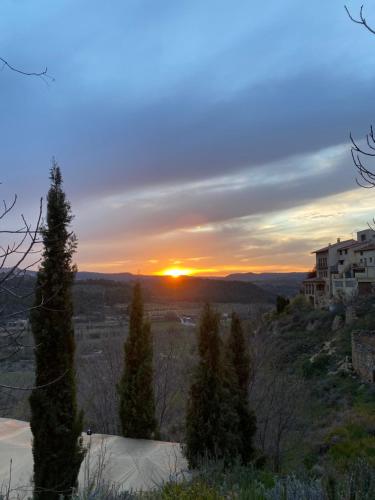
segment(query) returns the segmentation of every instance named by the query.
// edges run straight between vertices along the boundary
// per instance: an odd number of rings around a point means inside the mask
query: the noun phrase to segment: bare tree
[[[109,337],[101,340],[97,345],[96,351],[88,354],[88,345],[83,341],[79,347],[78,356],[79,361],[78,366],[78,398],[80,406],[84,409],[85,417],[85,423],[93,429],[96,433],[113,434],[120,434],[120,428],[119,413],[118,409],[119,401],[117,385],[121,373],[123,357],[122,355],[123,349],[121,339]]]
[[[278,335],[274,333],[269,324],[264,326],[251,338],[252,364],[253,370],[249,390],[249,398],[257,418],[257,428],[256,441],[259,448],[271,461],[273,467],[276,472],[280,471],[284,460],[289,451],[293,450],[294,456],[301,449],[300,444],[301,437],[309,424],[309,416],[308,405],[309,399],[307,387],[303,380],[289,373],[283,365],[282,360],[288,349],[287,345],[281,342]]]
[[[154,386],[156,409],[156,416],[158,420],[161,439],[171,441],[180,441],[184,440],[186,405],[189,388],[190,376],[196,361],[196,337],[193,330],[185,332],[171,326],[168,330],[162,331],[155,329],[154,336]]]
[[[362,4],[360,9],[359,16],[360,17],[356,18],[352,15],[350,11],[346,5],[344,7],[349,17],[354,23],[359,24],[365,27],[370,33],[375,34],[375,29],[370,26],[367,21],[365,17],[363,7],[364,9],[364,5]]]
[[[257,438],[260,449],[271,459],[274,470],[279,473],[284,457],[290,449],[294,450],[307,426],[305,415],[306,386],[299,378],[274,370],[264,374],[257,381],[252,396],[252,400],[257,417]]]
[[[359,186],[367,189],[375,187],[375,171],[364,164],[364,158],[375,158],[375,137],[373,128],[371,124],[369,133],[367,133],[365,137],[366,143],[364,146],[360,146],[358,142],[354,140],[351,132],[350,135],[350,139],[352,144],[351,151],[353,162],[358,172],[359,178],[356,178],[356,182]],[[344,7],[351,21],[362,26],[371,33],[375,35],[375,30],[366,20],[364,12],[364,5],[362,5],[359,14],[358,18],[353,16],[347,6]]]
[[[26,71],[9,63],[8,60],[7,60],[2,57],[0,57],[0,63],[2,63],[2,69],[6,68],[16,73],[20,74],[24,76],[36,77],[40,78],[46,83],[48,83],[48,81],[54,81],[54,78],[48,74],[48,69],[46,66],[43,70],[39,71]]]
[[[370,132],[366,136],[366,146],[362,147],[354,140],[352,135],[350,132],[350,139],[352,144],[351,151],[353,162],[356,168],[360,179],[356,178],[356,182],[359,186],[367,189],[375,187],[375,173],[369,167],[365,165],[363,161],[363,157],[375,158],[375,140],[374,133],[372,125],[370,127]]]
[[[0,398],[0,410],[8,415],[22,398],[21,394],[14,389],[27,390],[31,389],[30,384],[26,387],[19,383],[19,375],[16,381],[11,377],[4,374],[9,371],[9,365],[15,362],[18,358],[32,357],[33,346],[30,337],[27,317],[31,308],[36,306],[33,302],[33,283],[29,275],[29,270],[39,262],[40,256],[39,236],[42,219],[42,200],[40,200],[39,209],[35,224],[29,223],[24,215],[20,215],[19,223],[15,225],[11,221],[16,210],[17,197],[15,194],[9,202],[3,200],[0,216],[0,367],[2,374]]]
[[[10,342],[9,347],[22,348],[25,346],[19,345],[18,337],[22,335],[17,335],[7,327],[7,323],[18,318],[25,318],[31,307],[36,306],[24,307],[25,302],[32,296],[32,292],[23,290],[23,284],[29,270],[39,262],[40,258],[39,236],[42,219],[42,199],[40,200],[39,211],[36,222],[34,226],[26,220],[25,216],[21,213],[19,226],[15,228],[10,228],[2,227],[11,213],[15,208],[17,200],[16,194],[10,203],[3,201],[3,209],[0,215],[0,316],[0,339]],[[6,300],[8,296],[12,299],[9,304]],[[5,358],[0,358],[1,362]]]

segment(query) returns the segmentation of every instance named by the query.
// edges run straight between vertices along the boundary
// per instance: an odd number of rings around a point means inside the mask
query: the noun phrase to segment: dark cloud
[[[108,236],[115,231],[122,235],[156,234],[208,225],[248,216],[259,216],[303,205],[314,200],[353,189],[354,185],[352,175],[343,175],[342,155],[338,155],[337,162],[327,169],[308,172],[299,177],[299,168],[302,158],[296,157],[288,166],[288,180],[284,183],[282,175],[279,182],[263,184],[251,184],[251,171],[244,178],[244,185],[232,189],[229,183],[226,189],[224,185],[220,185],[220,190],[212,189],[209,184],[181,187],[160,193],[156,190],[146,191],[140,197],[128,195],[123,197],[103,199],[103,204],[91,203],[83,210],[85,217],[81,222],[85,235],[95,234],[97,226],[90,228],[89,217],[95,217],[96,223],[103,227],[102,237]],[[111,225],[104,227],[109,219]]]
[[[367,35],[348,21],[338,0],[329,3],[322,14],[315,4],[306,4],[302,12],[298,0],[253,5],[241,0],[236,7],[224,0],[179,2],[164,0],[156,3],[150,0],[93,4],[85,0],[50,3],[46,0],[35,0],[35,5],[8,0],[0,7],[3,50],[11,60],[27,68],[38,68],[46,62],[56,80],[51,86],[4,71],[0,75],[0,97],[1,177],[10,192],[18,191],[22,209],[30,207],[48,188],[48,168],[51,157],[55,155],[62,167],[68,193],[79,213],[76,224],[83,237],[97,242],[104,237],[119,238],[130,235],[141,239],[206,224],[223,225],[209,236],[190,233],[190,240],[205,242],[211,251],[226,247],[223,240],[228,237],[224,222],[246,217],[256,217],[284,210],[351,189],[354,185],[349,149],[332,159],[331,147],[346,143],[351,129],[356,137],[362,136],[375,114],[373,99],[374,76],[371,71],[375,59]],[[242,227],[234,230],[234,241],[244,233]],[[204,255],[204,245],[196,243],[197,247]]]
[[[374,115],[372,100],[373,77],[351,69],[356,43],[349,55],[342,54],[342,47],[337,43],[335,50],[329,37],[339,42],[335,29],[311,7],[310,16],[299,14],[305,33],[297,27],[295,12],[291,17],[271,3],[269,8],[295,27],[294,37],[273,18],[265,20],[263,10],[257,8],[258,19],[242,21],[249,12],[244,1],[236,13],[226,12],[233,23],[224,37],[219,35],[225,27],[226,15],[215,12],[215,23],[209,25],[211,2],[203,9],[197,1],[179,9],[171,2],[164,1],[157,10],[148,2],[131,2],[126,10],[117,3],[114,9],[101,8],[96,13],[91,10],[85,15],[86,1],[75,5],[75,15],[66,36],[48,26],[46,32],[51,38],[47,45],[41,30],[47,16],[35,16],[34,24],[23,23],[26,34],[11,49],[10,56],[24,52],[32,59],[27,63],[34,65],[43,57],[53,57],[50,69],[58,79],[47,89],[41,81],[20,79],[6,73],[2,77],[3,96],[0,132],[2,139],[2,163],[11,178],[22,172],[25,178],[42,183],[51,156],[55,155],[61,162],[69,188],[77,196],[96,196],[100,193],[116,193],[149,185],[166,184],[209,178],[287,158],[292,155],[312,152],[346,141],[350,129],[360,136]],[[66,9],[61,6],[50,11],[51,19],[68,19],[73,2]],[[323,39],[328,51],[312,57],[312,49],[324,46]],[[272,44],[268,38],[271,28],[278,42]],[[350,23],[339,34],[352,33]],[[321,22],[321,35],[311,32]],[[37,58],[32,47],[42,51]],[[24,42],[28,35],[31,41],[30,47]],[[336,6],[329,11],[336,14]],[[133,43],[133,51],[126,43]]]
[[[360,82],[337,75],[327,75],[309,72],[291,80],[274,82],[246,89],[224,102],[204,101],[194,95],[194,88],[190,87],[145,109],[115,109],[98,102],[72,109],[68,103],[62,112],[54,112],[45,121],[36,108],[32,112],[36,122],[30,118],[22,120],[19,113],[0,127],[0,132],[5,139],[14,138],[16,124],[20,144],[4,147],[9,156],[13,150],[15,158],[22,156],[22,163],[33,165],[44,147],[51,157],[54,152],[62,164],[70,183],[75,180],[74,190],[86,196],[101,193],[120,193],[125,190],[146,186],[204,179],[224,174],[230,174],[253,167],[284,159],[296,154],[309,153],[346,141],[350,129],[359,135],[375,113],[372,103],[373,82]],[[360,97],[353,102],[353,87]],[[38,164],[37,175],[41,172]]]

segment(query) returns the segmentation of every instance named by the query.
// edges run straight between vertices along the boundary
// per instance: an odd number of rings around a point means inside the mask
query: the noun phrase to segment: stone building
[[[353,331],[352,336],[352,362],[353,368],[358,375],[366,382],[375,383],[375,331],[361,330]]]
[[[352,239],[343,241],[339,239],[334,243],[313,252],[316,256],[316,276],[305,280],[303,284],[303,292],[315,307],[327,307],[337,300],[350,300],[358,295],[367,295],[375,293],[375,231],[369,228],[358,232],[356,240]]]

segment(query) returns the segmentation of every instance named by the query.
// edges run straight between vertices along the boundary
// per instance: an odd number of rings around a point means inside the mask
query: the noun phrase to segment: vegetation
[[[372,500],[375,495],[375,469],[363,460],[358,460],[353,465],[348,473],[340,476],[333,476],[329,469],[323,477],[305,474],[280,476],[268,472],[235,464],[229,470],[222,462],[206,463],[201,468],[193,477],[185,479],[179,482],[170,482],[155,488],[153,492],[117,492],[110,486],[104,486],[90,493],[77,496],[73,500],[223,500],[231,499],[248,500]]]
[[[250,357],[248,343],[246,340],[240,320],[236,313],[232,313],[230,334],[227,341],[226,350],[226,356],[229,363],[229,376],[233,379],[232,387],[233,405],[237,412],[239,420],[238,425],[238,433],[240,437],[240,446],[239,455],[243,463],[249,463],[254,457],[255,450],[254,449],[253,441],[256,430],[256,419],[254,413],[250,410],[249,403],[248,394],[250,382]]]
[[[363,383],[353,372],[350,365],[351,349],[351,332],[360,328],[373,329],[375,325],[373,312],[374,298],[358,299],[354,306],[357,317],[352,323],[345,325],[344,319],[329,311],[312,309],[302,297],[298,297],[288,306],[283,314],[272,316],[262,328],[263,343],[267,344],[268,354],[279,369],[279,376],[293,377],[301,386],[303,393],[303,400],[295,399],[302,412],[303,436],[304,447],[303,452],[298,438],[293,442],[293,434],[284,442],[283,447],[286,451],[282,465],[283,471],[294,470],[298,455],[309,470],[326,468],[347,473],[355,462],[361,457],[370,465],[374,466],[375,442],[373,437],[375,430],[375,396],[374,387]]]
[[[31,428],[33,435],[34,479],[34,499],[51,500],[69,496],[72,490],[77,484],[77,477],[84,454],[80,442],[82,427],[82,416],[77,411],[74,359],[75,347],[72,319],[73,310],[71,292],[75,269],[71,262],[76,245],[75,237],[70,233],[69,225],[72,219],[70,206],[62,189],[62,179],[59,167],[54,163],[51,170],[51,186],[48,194],[47,215],[47,224],[42,230],[44,249],[42,262],[37,277],[35,307],[31,313],[31,325],[36,347],[36,387],[30,396],[31,414]]]
[[[276,308],[277,314],[281,314],[289,304],[290,303],[289,299],[284,297],[285,296],[278,295],[276,299]]]
[[[142,439],[151,439],[156,437],[157,430],[155,414],[155,407],[153,385],[153,351],[150,324],[144,321],[143,312],[143,304],[140,285],[138,282],[134,287],[132,304],[130,310],[130,317],[129,334],[124,346],[125,356],[125,363],[123,375],[119,385],[120,403],[120,417],[123,436]]]
[[[222,343],[219,333],[219,322],[217,314],[212,310],[210,306],[206,305],[202,314],[198,336],[199,361],[194,372],[190,389],[187,409],[186,426],[185,453],[191,468],[197,467],[202,460],[209,459],[222,459],[230,462],[239,455],[241,447],[241,437],[238,431],[239,417],[233,400],[238,396],[232,394],[232,385],[223,361],[223,352]]]

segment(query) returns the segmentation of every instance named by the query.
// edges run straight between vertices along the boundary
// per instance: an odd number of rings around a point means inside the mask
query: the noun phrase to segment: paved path
[[[148,490],[171,478],[180,477],[181,471],[185,471],[187,467],[185,460],[182,456],[179,444],[159,441],[128,439],[117,436],[95,434],[89,437],[84,435],[84,444],[89,450],[81,467],[79,478],[80,487],[89,483],[103,480],[117,485],[120,490]],[[10,460],[12,460],[12,479],[11,484],[14,491],[20,488],[27,490],[30,488],[32,473],[31,431],[28,422],[0,418],[0,485],[8,485],[10,466]]]

